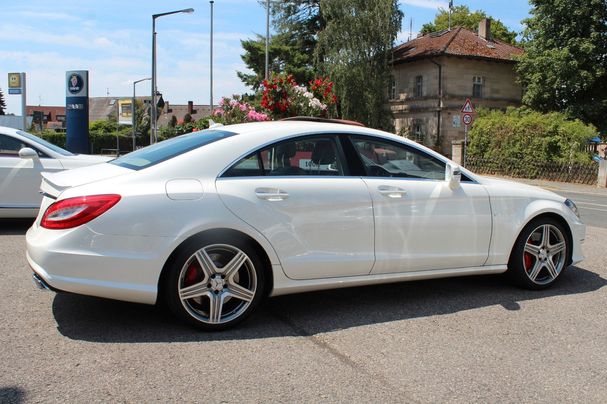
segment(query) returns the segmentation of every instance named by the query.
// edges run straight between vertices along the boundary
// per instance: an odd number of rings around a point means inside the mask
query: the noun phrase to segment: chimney
[[[193,114],[193,101],[188,101],[188,104],[187,113],[191,115]]]
[[[483,39],[489,41],[492,39],[491,34],[491,20],[487,18],[483,18],[479,23],[478,32],[478,36]]]

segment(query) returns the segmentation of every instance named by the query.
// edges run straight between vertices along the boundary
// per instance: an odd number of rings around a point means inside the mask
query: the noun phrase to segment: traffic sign
[[[470,125],[472,122],[472,116],[470,114],[466,113],[463,116],[463,123],[466,125]]]
[[[469,114],[474,113],[474,109],[470,100],[471,99],[467,99],[461,110],[461,112],[465,114]]]

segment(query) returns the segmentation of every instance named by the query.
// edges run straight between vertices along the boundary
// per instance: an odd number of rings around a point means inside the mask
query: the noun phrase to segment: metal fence
[[[593,185],[597,185],[598,171],[598,163],[594,161],[590,163],[581,163],[577,162],[571,163],[545,162],[533,162],[511,159],[494,160],[474,157],[467,157],[465,167],[474,172],[480,174],[499,175],[518,178],[537,179]]]

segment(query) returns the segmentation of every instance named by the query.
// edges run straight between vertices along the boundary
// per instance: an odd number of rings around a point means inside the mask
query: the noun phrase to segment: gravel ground
[[[271,298],[255,315],[237,329],[219,333],[201,333],[175,322],[167,313],[154,307],[72,295],[40,292],[33,287],[24,254],[24,235],[28,222],[0,222],[0,361],[0,402],[324,402],[547,402],[607,403],[607,254],[607,229],[589,227],[584,250],[588,259],[565,272],[557,285],[550,290],[538,292],[523,291],[505,284],[499,275],[404,283]]]

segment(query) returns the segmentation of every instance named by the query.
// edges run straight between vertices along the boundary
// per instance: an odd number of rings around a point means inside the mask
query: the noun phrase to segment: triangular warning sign
[[[473,113],[474,111],[474,109],[471,103],[470,99],[467,99],[461,110],[462,113]]]

